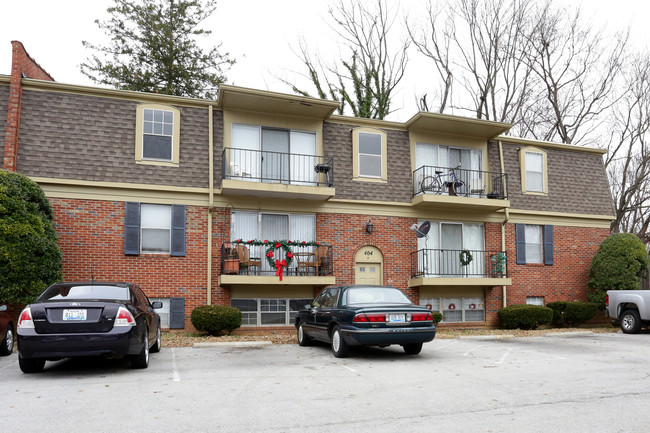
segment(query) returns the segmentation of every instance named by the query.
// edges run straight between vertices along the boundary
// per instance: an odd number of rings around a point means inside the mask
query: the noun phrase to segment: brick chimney
[[[20,124],[21,101],[22,97],[22,78],[29,78],[52,81],[55,81],[42,67],[31,58],[24,48],[23,44],[18,41],[12,41],[12,64],[10,80],[10,89],[8,101],[7,119],[4,148],[3,168],[12,171],[16,171],[18,144],[18,139]]]

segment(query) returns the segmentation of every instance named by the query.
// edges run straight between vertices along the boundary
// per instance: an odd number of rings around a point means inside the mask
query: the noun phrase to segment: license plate
[[[85,309],[64,309],[63,312],[63,320],[68,321],[85,321],[87,318],[87,310]]]
[[[405,323],[405,315],[403,314],[390,314],[389,313],[388,322],[395,323]]]

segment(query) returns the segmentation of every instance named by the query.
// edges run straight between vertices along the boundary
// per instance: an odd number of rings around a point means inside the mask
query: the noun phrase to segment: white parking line
[[[352,372],[353,372],[357,373],[358,371],[344,365],[340,365],[344,368]]]
[[[463,354],[462,356],[467,356],[473,352],[475,350],[481,347],[481,345],[476,345],[478,346],[475,346],[468,351]]]
[[[174,348],[171,348],[172,362],[173,375],[172,378],[173,382],[179,382],[181,379],[177,369],[176,359],[175,355],[175,351]]]

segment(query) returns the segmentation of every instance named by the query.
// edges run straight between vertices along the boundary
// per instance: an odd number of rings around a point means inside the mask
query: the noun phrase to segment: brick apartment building
[[[0,156],[3,168],[23,173],[40,184],[53,206],[66,280],[118,280],[138,283],[152,299],[164,301],[164,327],[189,329],[191,309],[201,304],[227,304],[242,309],[244,328],[290,327],[293,314],[327,285],[358,283],[390,284],[404,290],[414,301],[443,313],[448,326],[496,326],[497,312],[503,305],[585,299],[589,265],[601,241],[608,236],[613,213],[611,196],[599,149],[528,140],[507,136],[510,124],[422,112],[403,123],[334,115],[335,102],[223,85],[216,101],[114,90],[57,83],[28,56],[20,42],[14,42],[11,76],[0,75]],[[288,262],[280,279],[275,263]]]

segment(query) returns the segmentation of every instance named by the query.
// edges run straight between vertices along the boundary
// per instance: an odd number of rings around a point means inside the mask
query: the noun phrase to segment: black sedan
[[[149,352],[158,352],[161,347],[160,317],[154,310],[163,306],[158,301],[152,304],[140,288],[130,283],[77,282],[73,283],[58,283],[51,286],[20,313],[17,326],[17,336],[19,363],[21,370],[26,373],[42,371],[46,360],[55,360],[70,357],[103,355],[110,357],[130,356],[133,368],[147,368],[149,363]]]
[[[297,314],[295,325],[297,329],[298,341],[301,346],[307,346],[314,340],[330,343],[334,356],[343,358],[348,354],[350,346],[373,345],[385,347],[394,344],[400,344],[407,354],[415,355],[421,352],[423,343],[432,341],[437,333],[431,311],[425,307],[414,305],[403,292],[393,287],[352,285],[327,287],[311,304]]]
[[[0,356],[6,356],[11,354],[13,350],[14,342],[14,328],[13,321],[11,317],[7,311],[7,305],[0,305]]]

